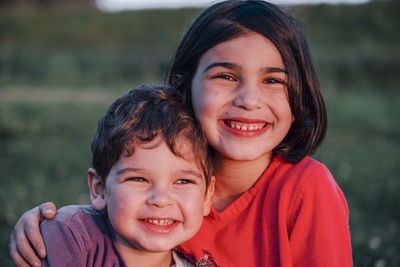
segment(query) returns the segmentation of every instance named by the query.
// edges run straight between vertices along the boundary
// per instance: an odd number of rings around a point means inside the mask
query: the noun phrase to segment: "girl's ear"
[[[182,77],[182,75],[180,74],[174,74],[172,77],[171,81],[171,85],[175,88],[177,88],[181,82],[180,81]]]
[[[212,202],[212,198],[214,194],[215,186],[215,178],[216,177],[212,176],[209,182],[206,193],[203,208],[203,215],[206,216],[210,213]]]
[[[105,185],[97,174],[96,170],[92,168],[89,168],[88,173],[88,184],[90,192],[90,199],[93,206],[96,210],[102,210],[107,207],[106,206],[106,202]]]

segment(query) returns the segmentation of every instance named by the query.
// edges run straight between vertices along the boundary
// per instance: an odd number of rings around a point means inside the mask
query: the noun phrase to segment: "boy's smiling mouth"
[[[177,221],[170,219],[154,219],[151,218],[147,219],[143,219],[143,221],[157,225],[164,226],[166,226],[174,224]]]
[[[139,220],[145,228],[144,229],[153,233],[166,234],[172,232],[179,224],[181,222],[170,218],[144,218]]]

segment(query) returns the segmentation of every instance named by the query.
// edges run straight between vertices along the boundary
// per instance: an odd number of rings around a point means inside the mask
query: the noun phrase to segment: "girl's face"
[[[286,84],[287,76],[284,63],[279,52],[272,42],[258,33],[250,32],[212,47],[202,55],[191,86],[192,102],[195,113],[202,126],[209,143],[220,155],[233,160],[254,160],[264,157],[270,157],[274,148],[282,141],[288,132],[293,119],[289,103]]]

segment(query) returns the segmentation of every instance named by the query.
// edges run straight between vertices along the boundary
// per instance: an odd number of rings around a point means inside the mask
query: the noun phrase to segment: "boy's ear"
[[[102,210],[106,208],[106,204],[105,185],[97,174],[96,170],[92,168],[89,168],[88,173],[88,184],[90,192],[90,199],[93,206],[96,210]]]
[[[212,176],[209,182],[206,193],[204,203],[204,208],[203,215],[206,216],[210,213],[212,202],[212,198],[214,194],[215,186],[215,178],[216,177]]]

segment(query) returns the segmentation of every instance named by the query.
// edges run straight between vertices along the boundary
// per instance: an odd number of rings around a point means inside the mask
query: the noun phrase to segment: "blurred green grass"
[[[199,11],[193,9],[126,12],[108,14],[86,9],[70,11],[47,9],[43,10],[0,11],[0,178],[4,185],[0,189],[0,200],[4,205],[0,215],[0,266],[13,266],[9,257],[7,244],[12,227],[24,211],[45,201],[53,201],[59,206],[75,203],[88,203],[86,175],[90,162],[90,143],[98,121],[108,105],[121,93],[143,82],[161,81],[184,28]],[[397,12],[400,8],[400,1],[376,1],[363,5],[330,5],[300,6],[291,8],[303,24],[308,37],[325,96],[329,121],[327,137],[315,157],[327,165],[344,192],[349,205],[354,265],[379,267],[400,266],[400,193],[400,152],[400,90],[400,36],[397,30],[400,26]]]

